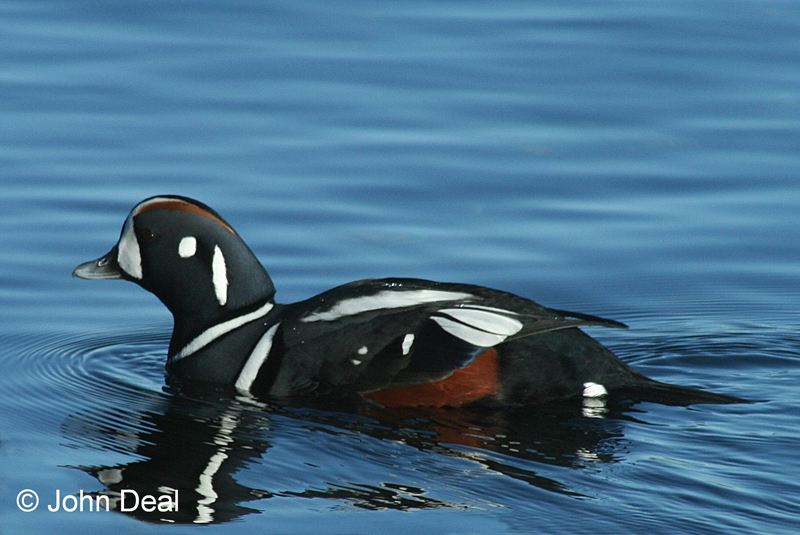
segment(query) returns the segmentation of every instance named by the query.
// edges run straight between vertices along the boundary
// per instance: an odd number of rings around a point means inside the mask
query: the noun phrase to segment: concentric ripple
[[[4,398],[11,408],[3,417],[23,421],[28,429],[46,421],[57,425],[63,421],[64,414],[79,408],[85,410],[87,405],[110,412],[151,399],[159,399],[164,381],[164,356],[170,335],[161,328],[145,328],[105,334],[61,333],[7,335],[0,339],[0,373],[13,374],[15,380],[8,382]]]

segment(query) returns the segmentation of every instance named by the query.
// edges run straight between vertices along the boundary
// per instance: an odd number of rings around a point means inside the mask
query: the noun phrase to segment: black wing
[[[513,294],[472,285],[444,283],[415,279],[382,279],[359,281],[335,288],[307,301],[287,306],[283,315],[281,329],[284,351],[281,368],[270,388],[272,395],[289,395],[316,392],[322,394],[337,390],[346,390],[360,393],[439,380],[468,365],[489,347],[539,333],[585,325],[624,327],[621,323],[592,316],[549,309]]]

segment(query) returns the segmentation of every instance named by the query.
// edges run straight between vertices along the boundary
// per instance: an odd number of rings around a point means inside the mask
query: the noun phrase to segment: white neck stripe
[[[268,357],[271,350],[274,336],[280,324],[280,322],[269,328],[261,338],[251,353],[240,374],[235,384],[235,388],[243,394],[249,394],[251,387],[264,363]]]
[[[198,351],[225,334],[247,323],[266,316],[274,306],[273,302],[268,302],[256,310],[247,314],[242,315],[211,327],[199,335],[186,345],[179,353],[169,358],[169,363],[174,363]]]

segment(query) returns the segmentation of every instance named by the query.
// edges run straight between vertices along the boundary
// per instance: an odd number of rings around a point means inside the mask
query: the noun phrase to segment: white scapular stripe
[[[508,335],[489,333],[441,316],[434,315],[430,317],[448,333],[470,344],[480,347],[491,347],[504,341]]]
[[[133,217],[129,216],[125,223],[121,237],[118,246],[118,251],[117,260],[120,267],[123,271],[133,278],[141,280],[143,276],[142,269],[142,262],[140,250],[137,238],[134,231]]]
[[[335,304],[328,310],[320,312],[314,312],[302,318],[301,322],[329,321],[370,311],[408,307],[429,303],[445,301],[455,301],[475,297],[467,293],[436,290],[384,290],[373,295],[345,299]]]
[[[266,316],[273,307],[274,303],[268,302],[257,310],[216,325],[208,329],[199,335],[188,344],[177,354],[169,358],[170,363],[176,362],[192,354],[206,346],[223,335],[245,324],[260,318]]]
[[[227,271],[225,258],[219,246],[216,244],[212,261],[212,273],[213,283],[217,300],[222,307],[227,303],[228,286]]]
[[[598,398],[603,397],[608,395],[607,389],[601,384],[596,383],[592,382],[585,382],[583,385],[584,389],[583,392],[583,396],[587,398]]]
[[[491,311],[464,307],[466,308],[448,308],[437,311],[440,314],[445,314],[470,326],[481,330],[496,334],[510,336],[515,334],[523,328],[523,323],[518,320],[499,313],[489,312]]]
[[[267,330],[256,345],[244,366],[235,384],[235,388],[242,393],[248,394],[252,385],[268,356],[272,346],[274,336],[280,323],[277,323]]]
[[[404,336],[402,343],[402,353],[404,356],[409,354],[414,342],[415,338],[414,334],[409,333]]]
[[[182,238],[179,244],[178,250],[180,258],[189,258],[195,255],[196,251],[197,242],[195,237],[191,236],[187,236]]]

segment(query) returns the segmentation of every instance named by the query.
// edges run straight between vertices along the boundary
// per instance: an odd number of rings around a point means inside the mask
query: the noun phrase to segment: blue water
[[[37,0],[0,2],[0,479],[0,529],[3,533],[196,532],[259,533],[451,533],[778,534],[799,532],[800,342],[800,4],[794,1],[428,2],[70,2]],[[130,283],[71,280],[72,268],[109,250],[131,206],[160,192],[193,196],[213,206],[237,228],[273,276],[281,302],[292,302],[359,277],[406,276],[480,284],[517,293],[549,306],[603,315],[631,324],[631,330],[589,330],[627,362],[653,378],[759,400],[748,405],[671,407],[643,403],[627,410],[582,414],[564,410],[475,413],[451,410],[354,413],[328,408],[258,406],[239,400],[175,396],[165,383],[163,365],[171,326],[169,315],[155,298]],[[47,511],[57,490],[64,495],[99,492],[116,474],[191,494],[209,464],[216,494],[172,517]],[[38,491],[42,505],[32,514],[19,511],[15,498],[24,488]]]

